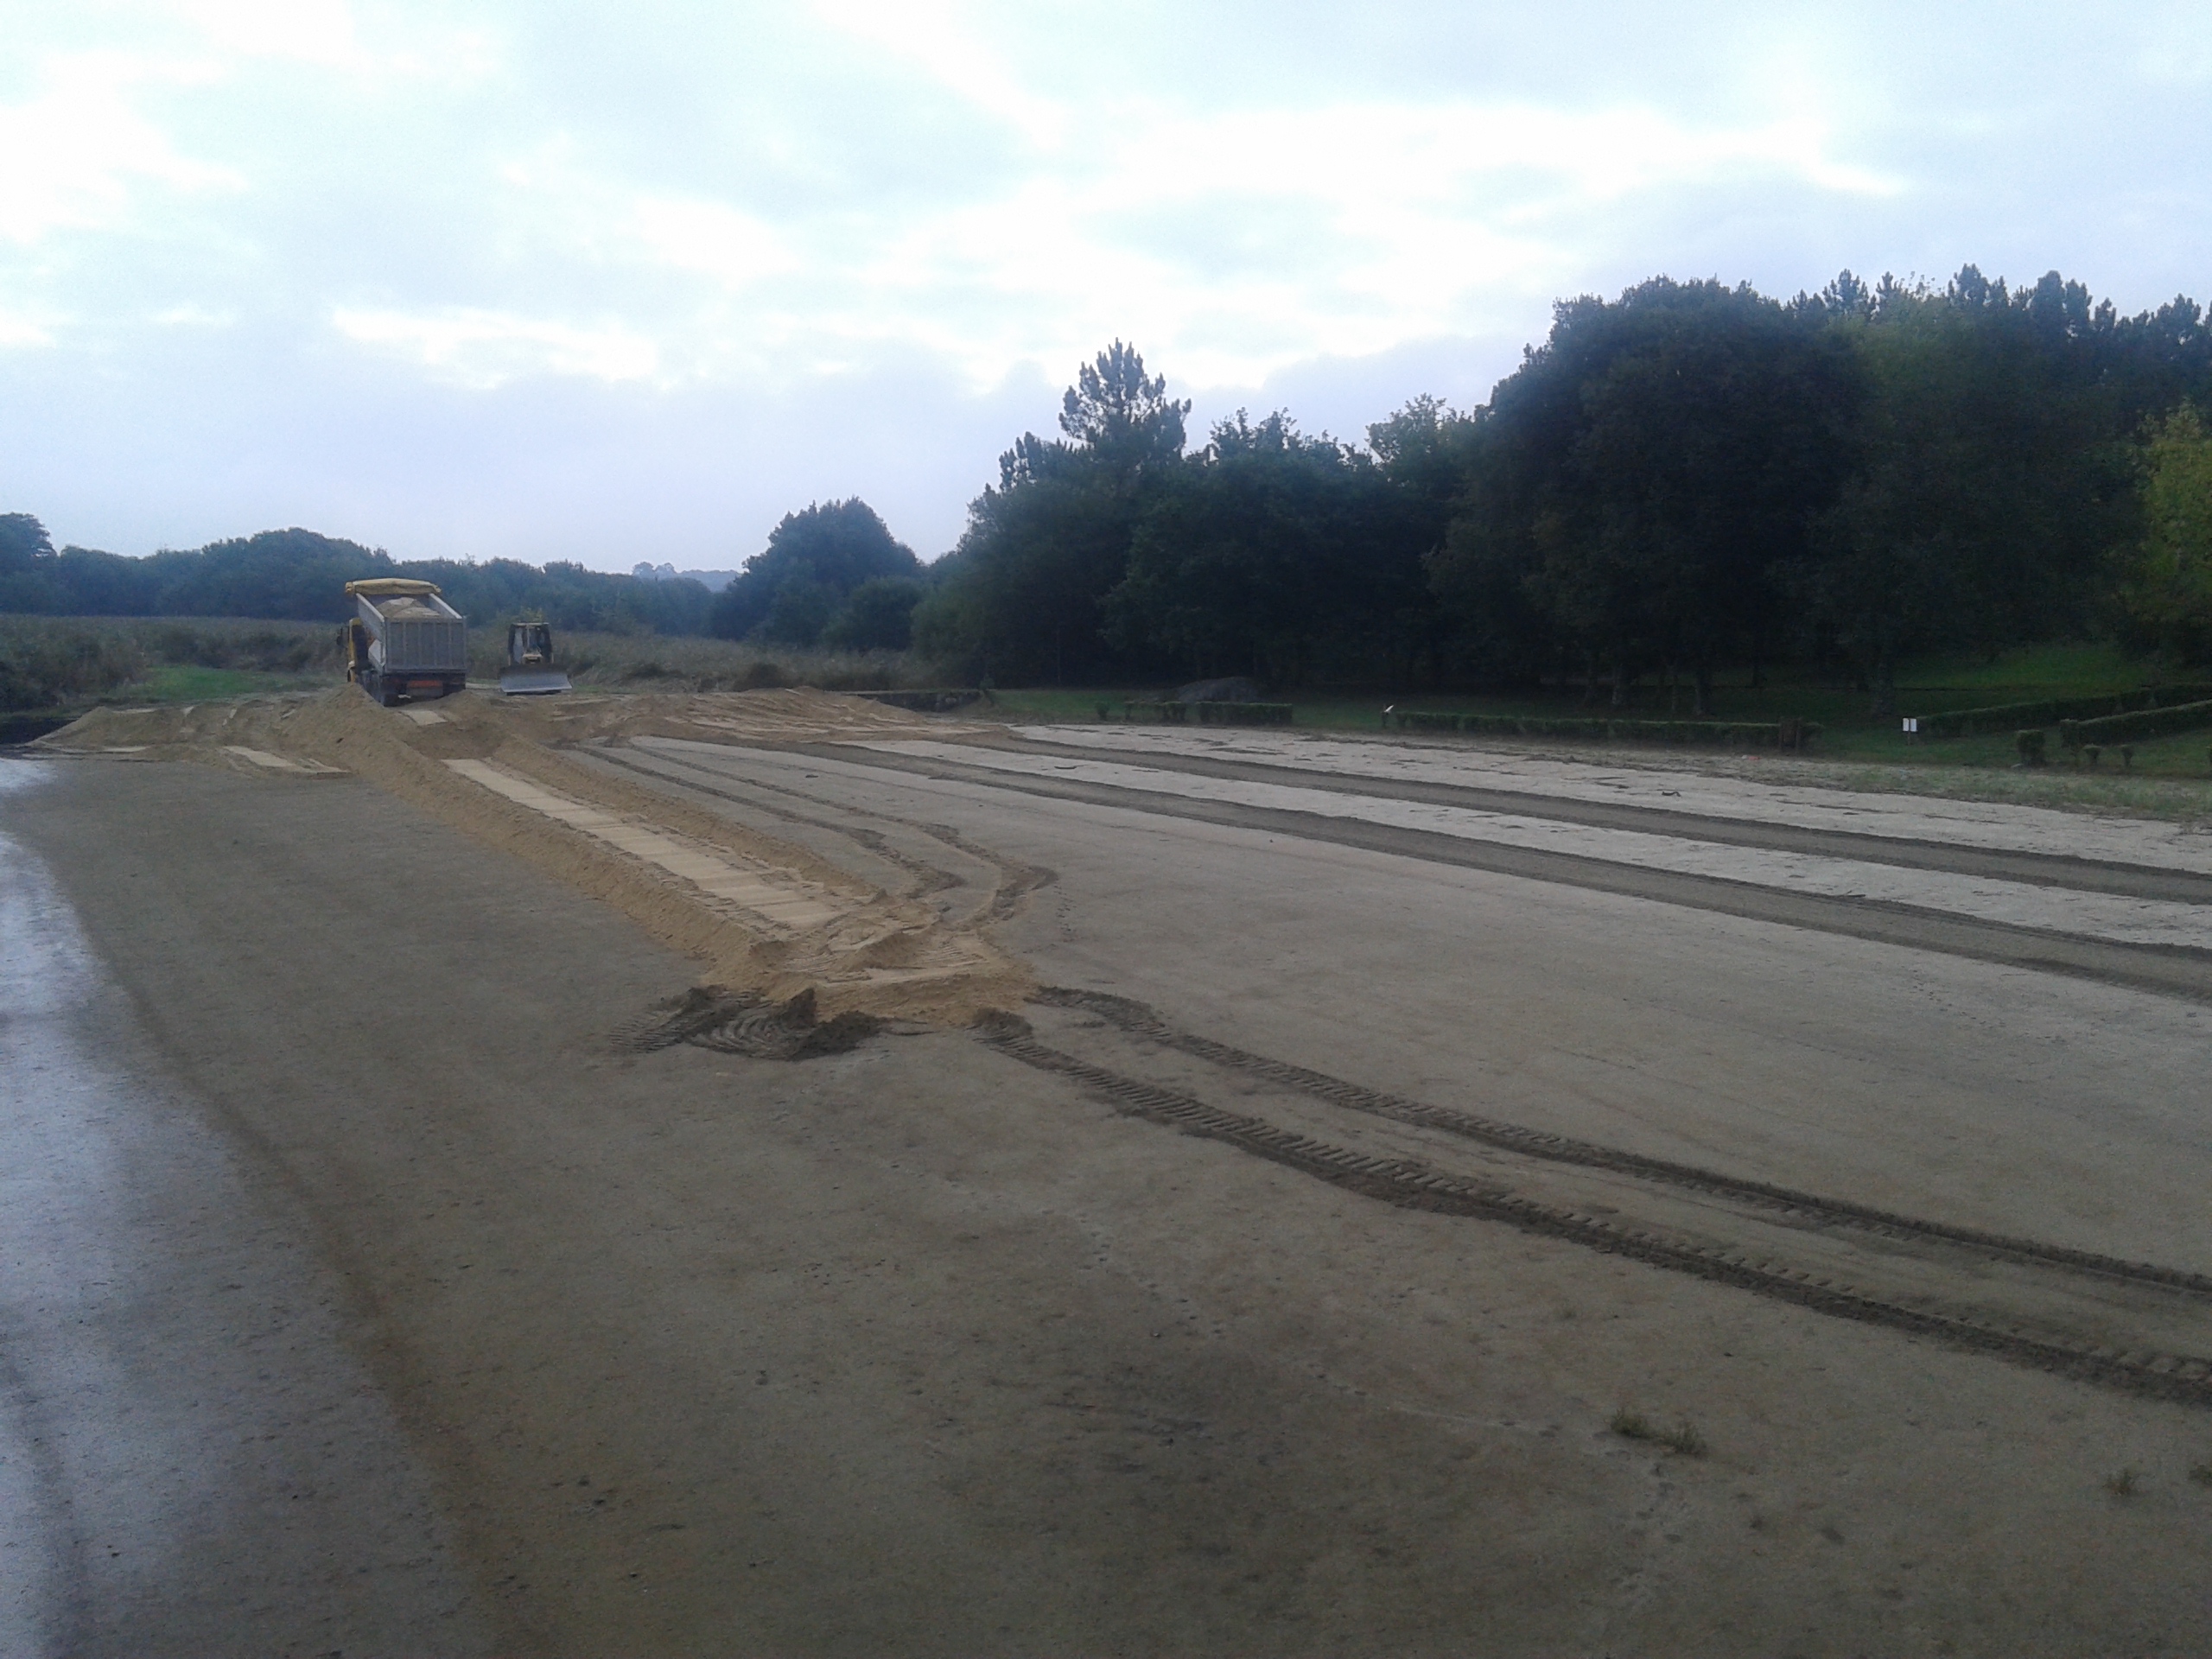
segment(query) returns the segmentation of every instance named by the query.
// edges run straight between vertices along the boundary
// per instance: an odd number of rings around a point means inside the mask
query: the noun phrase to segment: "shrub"
[[[1292,720],[1293,705],[1282,703],[1220,702],[1208,701],[1194,704],[1201,722],[1242,725],[1290,724]]]
[[[2158,692],[2147,689],[2077,698],[1995,705],[1918,717],[1918,733],[1924,737],[1956,737],[1996,733],[2009,728],[2017,730],[2029,721],[2045,725],[2066,720],[2100,717],[2152,707],[2159,699]]]
[[[2015,743],[2020,764],[2026,766],[2040,766],[2045,764],[2047,734],[2041,728],[2016,732]]]
[[[127,627],[60,619],[0,618],[0,712],[42,709],[99,696],[143,676],[156,661]]]
[[[1643,721],[1603,717],[1554,717],[1405,711],[1389,715],[1402,728],[1453,731],[1541,737],[1589,738],[1738,747],[1797,747],[1809,744],[1821,728],[1811,721],[1738,722],[1700,721]],[[1796,737],[1796,744],[1787,744],[1787,737]]]
[[[1993,733],[2033,722],[2047,726],[2073,721],[2090,721],[2146,710],[2159,709],[2212,699],[2212,684],[2177,683],[2088,696],[1989,706],[1918,717],[1917,731],[1923,737],[1956,737]]]
[[[2157,708],[2094,720],[2060,721],[2059,729],[2062,746],[2072,750],[2093,743],[2107,746],[2212,728],[2212,699],[2164,708]]]

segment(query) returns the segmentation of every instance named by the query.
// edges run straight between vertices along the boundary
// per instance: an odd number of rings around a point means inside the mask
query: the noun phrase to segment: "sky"
[[[36,513],[56,540],[134,555],[296,524],[400,555],[732,569],[792,509],[859,494],[925,558],[950,548],[1001,454],[1023,429],[1049,433],[1077,365],[1122,338],[1195,404],[1192,433],[1242,406],[1352,439],[1420,393],[1474,406],[1546,332],[1554,301],[1665,275],[1744,282],[1784,297],[1849,269],[1944,278],[1968,261],[2018,283],[2056,268],[2131,312],[2184,293],[2212,300],[2212,5],[1725,4],[1211,3],[805,0],[751,3],[0,0],[0,511]]]

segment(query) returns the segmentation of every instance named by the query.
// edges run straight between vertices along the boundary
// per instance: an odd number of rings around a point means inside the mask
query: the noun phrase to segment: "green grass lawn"
[[[330,673],[289,673],[171,664],[155,668],[145,676],[118,688],[104,700],[110,702],[163,704],[205,702],[259,694],[318,690],[340,682]]]

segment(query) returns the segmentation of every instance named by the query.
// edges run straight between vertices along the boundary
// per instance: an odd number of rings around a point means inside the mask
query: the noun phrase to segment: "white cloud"
[[[673,268],[707,276],[730,289],[744,289],[769,276],[795,273],[804,268],[798,257],[774,228],[757,217],[714,201],[648,199],[635,203],[630,225],[640,250]]]
[[[492,449],[524,438],[516,409],[603,408],[607,430],[573,453],[619,484],[639,465],[624,423],[701,401],[772,429],[793,406],[826,411],[848,386],[891,383],[930,408],[1030,408],[1041,423],[1075,365],[1118,334],[1201,399],[1240,401],[1264,385],[1332,389],[1307,422],[1351,429],[1421,389],[1477,397],[1546,326],[1551,300],[1669,272],[1809,288],[1838,268],[1951,270],[1968,257],[2018,277],[2058,264],[2132,308],[2199,283],[2212,248],[2197,176],[2212,108],[2189,93],[2212,73],[2202,4],[2127,4],[2094,32],[2053,8],[1789,14],[1728,0],[1663,16],[1620,0],[1562,0],[1553,10],[1396,3],[1358,10],[1297,0],[1088,7],[1024,0],[833,0],[628,9],[480,0],[7,0],[0,115],[0,340],[21,375],[51,374],[56,401],[136,397],[80,430],[139,423],[150,454],[175,442],[173,408],[267,378],[343,420],[363,384],[402,404],[368,443],[434,410]],[[819,487],[849,492],[907,463],[887,439]],[[978,470],[941,480],[950,524],[1013,429],[976,441]],[[527,501],[485,501],[481,517],[529,516]],[[364,464],[340,435],[332,475]]]
[[[2168,4],[2158,8],[2137,29],[2137,71],[2150,82],[2196,87],[2212,80],[2212,19],[2200,5]]]
[[[147,320],[158,327],[217,330],[235,327],[238,321],[238,314],[232,310],[217,310],[194,304],[187,303],[165,308],[149,314]]]
[[[161,127],[135,106],[134,95],[149,84],[181,85],[205,78],[206,71],[116,52],[99,51],[48,58],[43,65],[39,93],[26,102],[0,107],[0,233],[20,244],[34,244],[58,231],[110,228],[127,225],[147,185],[172,194],[236,191],[244,182],[232,169],[180,155]]]
[[[59,319],[0,308],[0,350],[51,346],[54,342],[53,330]]]
[[[438,9],[414,17],[390,7],[379,7],[365,38],[359,15],[349,0],[158,0],[152,10],[178,19],[196,35],[195,51],[230,65],[269,60],[329,70],[356,77],[387,76],[461,82],[479,79],[496,68],[500,60],[496,35],[488,29],[456,25]]]
[[[1090,150],[1027,171],[999,194],[909,208],[857,264],[809,258],[816,324],[830,334],[923,339],[985,385],[1024,363],[1057,372],[1109,334],[1137,334],[1196,385],[1252,384],[1287,364],[1318,355],[1364,355],[1443,333],[1484,331],[1526,311],[1529,295],[1573,283],[1592,224],[1634,198],[1776,182],[1806,192],[1874,199],[1897,194],[1902,181],[1838,156],[1834,136],[1804,118],[1736,128],[1689,126],[1646,107],[1580,113],[1530,105],[1347,105],[1192,116],[1122,112]]]
[[[1107,336],[1137,336],[1196,385],[1249,384],[1313,356],[1370,355],[1419,338],[1494,330],[1549,290],[1574,285],[1597,225],[1637,200],[1777,183],[1815,195],[1877,197],[1900,188],[1812,116],[1692,121],[1647,103],[1575,108],[1528,98],[1341,101],[1206,109],[1151,100],[1117,77],[1027,79],[984,28],[949,0],[817,0],[819,62],[786,40],[792,88],[740,94],[745,143],[697,179],[682,132],[658,143],[614,143],[603,119],[498,119],[419,181],[426,200],[448,200],[437,262],[467,272],[443,286],[371,247],[366,286],[394,296],[370,307],[330,296],[348,339],[409,357],[445,382],[488,386],[535,373],[612,380],[778,379],[852,367],[884,346],[921,346],[980,388],[1030,365],[1056,375]],[[151,70],[87,57],[24,123],[69,114],[43,168],[17,169],[16,235],[127,222],[132,181],[153,180],[178,193],[244,188],[238,171],[185,158],[130,97]],[[177,0],[197,43],[162,71],[253,107],[264,92],[240,66],[277,59],[349,79],[391,65],[443,22],[385,15],[376,49],[345,0]],[[762,182],[853,124],[887,164],[904,163],[906,105],[944,96],[1001,124],[1014,143],[910,182],[881,185],[849,162],[827,187],[779,196]],[[885,113],[834,99],[855,41],[893,78],[868,86]],[[322,158],[339,193],[380,181],[372,130],[368,154]],[[466,136],[480,88],[444,88],[442,117]],[[203,241],[241,239],[211,216]],[[282,238],[283,227],[258,221],[245,238]]]
[[[1077,113],[1065,103],[1027,89],[982,30],[968,25],[960,8],[946,0],[816,0],[814,15],[849,38],[873,45],[893,58],[919,69],[927,79],[974,108],[1011,125],[1035,145],[1057,148],[1068,137]]]
[[[651,382],[659,376],[662,351],[654,341],[617,322],[593,327],[474,308],[456,308],[429,314],[339,308],[331,314],[332,325],[349,340],[415,360],[441,381],[474,390],[492,390],[518,378],[547,373],[575,376],[612,383]]]
[[[358,38],[352,8],[343,0],[177,0],[168,10],[194,28],[209,45],[224,53],[285,58],[327,67],[359,70],[374,61]]]

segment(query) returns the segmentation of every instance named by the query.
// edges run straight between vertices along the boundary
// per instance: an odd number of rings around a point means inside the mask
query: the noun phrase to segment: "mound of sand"
[[[987,923],[952,925],[919,899],[877,891],[817,855],[683,800],[564,759],[562,748],[652,735],[732,743],[780,744],[942,731],[922,716],[863,699],[806,690],[519,700],[466,693],[430,703],[384,709],[349,686],[322,694],[161,708],[99,709],[40,741],[48,752],[143,760],[181,760],[302,779],[353,774],[623,910],[658,938],[699,959],[714,986],[784,1002],[810,994],[825,1014],[964,1023],[981,1009],[1018,1003],[1030,990],[1029,976],[986,936]]]
[[[938,728],[920,715],[862,698],[801,688],[737,692],[512,698],[472,692],[396,710],[383,710],[351,687],[335,687],[326,693],[140,709],[99,709],[40,741],[59,752],[186,747],[205,750],[265,740],[276,753],[314,753],[316,746],[404,721],[423,730],[447,728],[449,738],[468,734],[479,741],[520,739],[551,745],[654,734],[740,742],[821,741],[860,736],[914,734]]]

